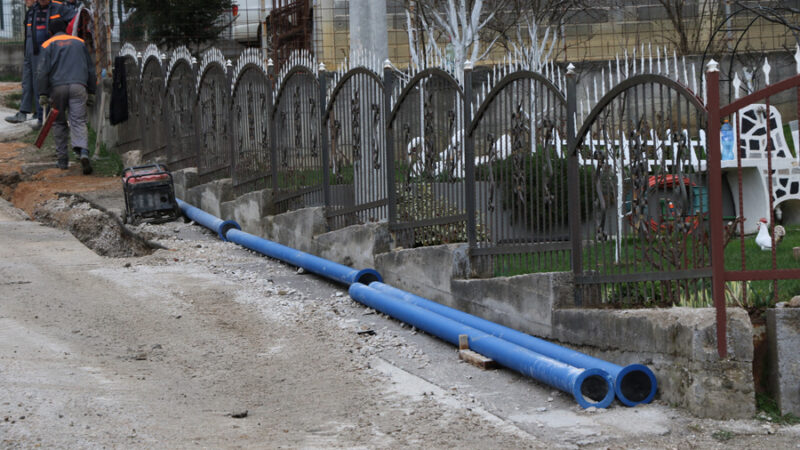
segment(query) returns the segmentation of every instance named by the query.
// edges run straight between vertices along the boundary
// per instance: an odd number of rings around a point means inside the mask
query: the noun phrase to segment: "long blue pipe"
[[[233,242],[263,254],[283,261],[338,282],[347,285],[357,282],[368,283],[374,281],[382,281],[381,275],[373,269],[366,269],[358,270],[264,239],[242,231],[238,223],[234,221],[224,221],[179,199],[176,199],[180,208],[187,217],[204,226],[216,232],[222,240]]]
[[[350,285],[357,282],[368,283],[374,281],[382,281],[381,275],[373,269],[366,269],[358,270],[273,242],[236,229],[232,229],[227,232],[227,239],[233,242],[273,258],[281,260],[332,280],[346,285]]]
[[[179,199],[176,199],[179,206],[183,212],[188,218],[216,232],[223,241],[227,241],[226,235],[229,229],[234,229],[241,230],[239,224],[232,220],[224,221],[214,216]]]
[[[598,368],[608,373],[614,381],[614,390],[622,403],[629,406],[651,402],[656,392],[657,384],[653,372],[644,365],[634,364],[623,367],[552,343],[449,307],[379,282],[373,282],[368,285],[374,289],[398,299],[420,307],[502,339],[573,366],[583,368]]]
[[[455,345],[459,344],[459,335],[469,335],[469,348],[496,361],[500,364],[571,394],[583,408],[594,407],[607,408],[613,400],[614,394],[610,376],[603,370],[595,368],[577,368],[548,357],[415,305],[398,299],[385,293],[360,283],[355,283],[350,286],[349,291],[351,297],[369,307],[384,313]]]
[[[242,231],[238,224],[233,221],[224,221],[195,207],[177,199],[179,205],[186,216],[198,223],[217,232],[221,239],[233,242],[274,258],[279,259],[335,281],[348,285],[359,283],[365,284],[376,282],[383,286],[382,278],[378,272],[372,269],[357,270],[261,238]],[[603,374],[608,379],[607,373],[601,369],[599,373],[582,371],[587,374],[578,381],[578,394],[574,393],[575,384],[571,385],[573,390],[563,389],[572,393],[577,399],[583,399],[580,389],[584,383],[597,384],[595,375]],[[501,356],[495,359],[502,364],[513,369],[516,363]],[[516,369],[525,374],[529,374],[524,366]],[[607,389],[610,393],[609,404],[613,396],[613,389]],[[605,407],[601,402],[592,406]],[[549,384],[558,387],[555,381]],[[456,334],[454,343],[458,343]],[[476,348],[479,352],[491,356]]]

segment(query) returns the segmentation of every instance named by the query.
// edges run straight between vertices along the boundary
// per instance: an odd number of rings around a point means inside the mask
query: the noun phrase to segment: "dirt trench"
[[[69,231],[86,246],[102,256],[117,257],[145,256],[162,247],[149,241],[134,228],[123,225],[117,216],[87,198],[82,194],[120,194],[118,203],[122,204],[120,180],[112,177],[82,176],[79,164],[74,164],[66,171],[54,168],[54,159],[28,144],[15,143],[0,143],[0,196],[25,212],[29,217],[46,225]]]
[[[34,219],[46,225],[68,231],[86,246],[101,256],[118,257],[147,256],[163,246],[148,241],[131,229],[123,225],[116,217],[89,201],[77,195],[65,194],[60,194],[58,198],[49,200],[37,206],[34,212]]]

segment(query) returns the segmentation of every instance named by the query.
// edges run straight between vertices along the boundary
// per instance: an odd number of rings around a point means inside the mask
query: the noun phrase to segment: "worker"
[[[27,11],[25,17],[25,52],[23,68],[23,97],[21,101],[20,110],[13,116],[6,117],[6,121],[13,123],[20,123],[26,120],[32,104],[38,96],[37,75],[36,71],[39,64],[39,57],[41,46],[49,37],[48,26],[51,20],[58,19],[68,21],[72,19],[76,13],[76,8],[56,0],[26,0]],[[43,110],[38,105],[35,111],[37,122],[36,128],[41,127]]]
[[[51,106],[59,112],[53,126],[54,138],[56,143],[57,167],[66,171],[69,165],[67,120],[69,120],[69,131],[71,135],[72,147],[81,162],[84,175],[93,172],[89,158],[87,128],[87,107],[93,106],[95,100],[96,82],[95,65],[82,39],[65,34],[67,23],[63,20],[52,20],[49,26],[52,37],[42,45],[42,52],[38,73],[39,102],[44,107]]]
[[[15,115],[6,117],[5,120],[11,123],[20,123],[27,120],[27,114],[35,111],[39,112],[40,106],[35,102],[36,98],[34,91],[35,87],[35,80],[33,64],[33,47],[28,43],[32,39],[31,32],[31,27],[25,25],[24,36],[24,54],[22,78],[22,96],[19,110]],[[25,0],[26,13],[25,15],[26,19],[33,12],[33,7],[36,0]],[[25,24],[29,23],[29,20],[25,20]],[[36,110],[32,109],[35,103]]]

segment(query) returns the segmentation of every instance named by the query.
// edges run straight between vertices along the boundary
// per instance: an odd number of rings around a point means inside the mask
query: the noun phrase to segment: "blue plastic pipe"
[[[401,300],[361,283],[353,283],[349,289],[350,296],[364,305],[386,314],[455,345],[459,344],[459,335],[469,335],[469,348],[496,361],[500,364],[568,393],[584,408],[592,407],[607,408],[613,400],[614,394],[610,376],[605,371],[595,368],[577,368],[504,340],[431,311]]]
[[[228,241],[226,237],[228,230],[233,229],[242,230],[238,223],[230,220],[224,221],[202,210],[176,198],[176,200],[184,215],[195,222],[200,224],[213,231],[217,232],[218,236],[224,241]]]
[[[622,403],[628,406],[651,402],[656,392],[657,384],[653,372],[646,366],[639,364],[628,365],[624,367],[552,343],[449,307],[379,282],[373,282],[368,286],[385,294],[425,309],[538,353],[576,367],[585,368],[597,368],[606,372],[612,377],[615,393]]]
[[[358,270],[273,242],[236,229],[230,229],[227,234],[228,240],[273,258],[281,260],[332,280],[349,286],[354,283],[359,282],[367,284],[374,281],[382,281],[381,275],[373,269],[366,269]]]
[[[278,259],[348,286],[355,282],[369,283],[375,281],[382,281],[381,275],[373,269],[366,269],[358,270],[264,239],[242,231],[240,226],[234,221],[224,221],[179,199],[176,199],[180,208],[187,217],[212,230],[217,232],[222,240],[233,242],[273,258]]]

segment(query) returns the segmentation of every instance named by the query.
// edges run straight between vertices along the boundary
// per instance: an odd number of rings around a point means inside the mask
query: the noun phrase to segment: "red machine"
[[[175,198],[173,180],[171,174],[163,164],[153,164],[128,168],[123,171],[122,178],[126,207],[126,214],[123,219],[125,223],[129,223],[135,225],[141,222],[159,223],[174,220],[180,215],[180,209]]]

